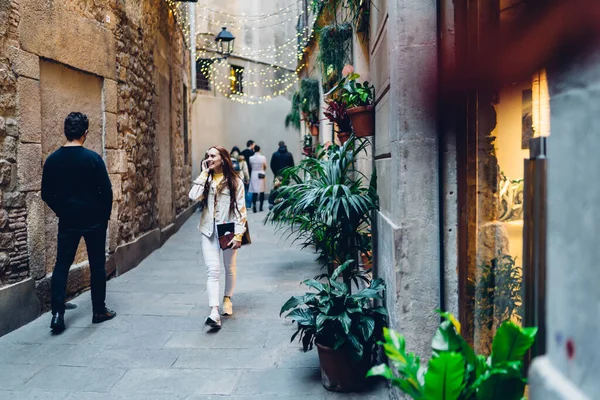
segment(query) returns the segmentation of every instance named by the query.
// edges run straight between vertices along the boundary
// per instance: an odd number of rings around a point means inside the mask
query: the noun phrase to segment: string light
[[[301,2],[297,1],[288,6],[271,13],[266,13],[251,15],[245,15],[244,13],[240,14],[234,14],[225,12],[218,10],[212,9],[202,4],[197,4],[197,7],[204,9],[210,12],[216,13],[230,17],[235,19],[246,18],[246,17],[251,19],[254,18],[257,20],[263,19],[283,13]]]
[[[171,13],[173,14],[176,24],[181,28],[187,50],[192,50],[191,31],[191,24],[187,12],[183,9],[185,8],[187,9],[186,5],[181,3],[177,3],[172,0],[165,0]]]
[[[267,58],[271,58],[272,54],[267,54],[276,51],[275,55],[276,54],[283,54],[283,52],[278,52],[281,50],[292,46],[296,49],[298,38],[304,36],[304,28],[302,32],[297,32],[294,37],[279,45],[271,45],[264,48],[253,49],[249,48],[245,48],[241,50],[236,50],[235,53],[238,56],[245,57],[262,56]],[[198,43],[199,47],[208,48],[214,47],[214,38],[204,38],[202,43]],[[303,45],[300,46],[304,47]]]
[[[304,27],[291,38],[280,45],[270,45],[263,48],[246,48],[236,51],[231,57],[247,58],[249,63],[261,63],[260,58],[270,60],[265,67],[243,69],[244,77],[249,77],[243,84],[245,88],[255,88],[249,92],[267,89],[268,94],[262,94],[236,93],[231,82],[235,82],[236,76],[231,74],[231,66],[224,68],[223,64],[214,62],[221,59],[214,48],[214,40],[212,35],[208,38],[196,37],[196,47],[203,47],[197,53],[197,59],[206,61],[198,64],[198,70],[210,79],[212,85],[216,92],[233,101],[249,105],[258,105],[263,104],[285,94],[297,85],[299,78],[299,73],[307,66],[307,62],[298,65],[304,57],[308,44],[313,38],[315,34],[314,28],[318,15],[315,15],[311,23]],[[308,9],[301,10],[293,17],[285,18],[287,14],[293,12],[292,8],[299,3],[298,1],[273,13],[266,13],[253,15],[233,14],[211,9],[199,3],[195,6],[211,13],[226,17],[211,18],[205,15],[196,16],[218,26],[226,26],[248,32],[266,28],[270,28],[291,22],[302,15],[309,12]],[[174,11],[176,20],[181,23],[183,33],[190,30],[189,22]],[[271,24],[253,25],[258,22],[277,18],[284,17],[284,19]],[[287,60],[279,63],[275,61],[282,58]],[[171,6],[174,0],[166,0]],[[199,27],[197,19],[195,27]],[[295,65],[295,69],[291,69],[291,65]]]
[[[246,30],[257,30],[266,28],[270,28],[290,22],[297,18],[305,13],[304,9],[297,16],[290,18],[274,23],[266,25],[254,26],[250,26],[242,25],[254,21],[238,21],[234,22],[225,20],[216,20],[208,16],[200,15],[198,17],[209,22],[218,26],[227,26],[233,29]],[[197,23],[197,27],[200,28],[200,27]]]

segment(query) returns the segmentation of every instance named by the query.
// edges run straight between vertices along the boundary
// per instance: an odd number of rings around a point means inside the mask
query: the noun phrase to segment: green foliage
[[[325,87],[329,88],[339,79],[346,60],[346,41],[352,39],[352,26],[348,23],[334,24],[325,26],[319,30],[319,58],[322,64],[323,78],[325,83]]]
[[[332,145],[326,150],[321,149],[315,158],[304,158],[297,166],[284,170],[283,175],[284,181],[291,183],[278,190],[277,200],[282,200],[267,214],[266,221],[274,224],[279,228],[284,229],[296,240],[302,241],[305,247],[314,245],[326,265],[330,265],[334,262],[341,264],[350,258],[355,258],[358,251],[363,252],[370,250],[370,246],[366,246],[371,220],[371,212],[378,209],[378,198],[375,179],[371,178],[369,186],[363,184],[365,176],[355,168],[355,157],[368,146],[369,141],[352,136],[342,147]],[[348,282],[354,271],[349,270],[345,275],[344,281]]]
[[[397,371],[396,375],[385,363],[369,370],[368,376],[383,376],[408,395],[414,399],[432,400],[443,399],[470,400],[519,400],[523,398],[526,381],[522,373],[524,356],[535,340],[538,328],[522,328],[510,321],[505,321],[498,330],[494,338],[492,355],[486,359],[484,355],[477,355],[460,334],[460,326],[452,314],[440,313],[446,320],[441,323],[432,341],[432,356],[426,372],[420,367],[418,358],[413,353],[406,353],[404,337],[393,331],[384,330],[384,342],[380,343],[393,366]]]
[[[292,125],[295,129],[300,130],[302,119],[309,125],[313,125],[318,124],[319,120],[318,117],[321,98],[320,95],[319,81],[311,78],[305,78],[300,81],[300,86],[299,90],[295,92],[292,98],[292,108],[289,114],[286,116],[285,123],[286,128]]]
[[[339,81],[333,89],[326,93],[331,99],[346,104],[347,108],[372,105],[374,104],[374,86],[367,81],[363,82],[362,84],[356,81],[361,76],[356,73],[351,73]]]
[[[287,312],[286,318],[291,318],[297,323],[297,330],[292,337],[292,342],[297,336],[305,352],[312,349],[315,341],[321,345],[336,349],[349,348],[357,358],[362,358],[364,352],[372,350],[378,338],[376,332],[380,332],[385,325],[387,317],[385,308],[372,306],[372,300],[381,300],[385,287],[382,279],[373,280],[368,287],[363,289],[355,294],[351,294],[348,285],[337,280],[352,264],[354,260],[348,260],[334,271],[331,277],[327,277],[325,282],[313,279],[302,282],[314,290],[302,296],[291,297],[281,308],[280,315]]]
[[[350,12],[352,18],[352,22],[357,33],[365,33],[365,41],[368,41],[369,31],[370,12],[371,2],[370,0],[345,0],[345,6]]]
[[[301,97],[298,91],[293,94],[292,101],[292,105],[290,113],[286,116],[285,121],[285,127],[287,128],[291,126],[300,131],[301,125],[301,117],[300,113]]]
[[[303,118],[309,126],[316,125],[319,123],[319,109],[321,100],[319,83],[318,79],[306,78],[301,80],[300,85],[300,95],[301,103],[300,107]]]
[[[328,105],[324,113],[325,117],[335,126],[337,132],[343,132],[352,133],[352,124],[349,116],[347,113],[347,108],[344,102],[328,101]]]
[[[311,8],[313,13],[318,16],[321,16],[323,12],[328,12],[332,18],[336,18],[337,11],[340,6],[348,10],[352,24],[358,33],[365,33],[365,39],[368,39],[370,14],[371,0],[311,0]]]
[[[522,300],[522,268],[516,265],[514,258],[509,255],[503,255],[493,259],[488,263],[482,263],[479,267],[476,280],[469,279],[469,291],[474,302],[475,310],[475,323],[478,327],[491,331],[503,321],[514,319],[521,323],[523,313]]]

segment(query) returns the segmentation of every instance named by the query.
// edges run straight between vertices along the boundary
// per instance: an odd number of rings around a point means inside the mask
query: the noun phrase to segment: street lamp
[[[227,59],[232,53],[234,48],[234,44],[235,38],[231,32],[227,31],[227,27],[222,27],[222,31],[214,38],[217,43],[217,52],[222,55],[222,59]]]

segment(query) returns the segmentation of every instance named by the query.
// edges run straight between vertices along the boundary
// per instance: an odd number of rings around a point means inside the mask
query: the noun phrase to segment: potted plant
[[[349,285],[336,279],[354,262],[349,260],[336,269],[332,275],[323,282],[313,279],[302,282],[314,290],[302,296],[291,297],[282,307],[280,315],[287,312],[286,318],[292,318],[297,325],[297,330],[293,335],[291,340],[298,338],[305,353],[317,345],[321,369],[322,383],[327,390],[342,392],[359,391],[363,389],[367,372],[372,364],[377,335],[386,324],[387,313],[384,307],[376,307],[372,305],[374,300],[382,300],[381,295],[385,288],[383,279],[372,280],[369,286],[354,294],[351,294]]]
[[[329,100],[327,103],[328,105],[324,113],[325,116],[335,128],[338,137],[342,145],[346,142],[352,133],[352,124],[348,114],[347,113],[347,107],[345,103],[334,100]]]
[[[285,170],[283,179],[295,183],[286,186],[280,190],[279,194],[284,200],[272,209],[267,215],[266,221],[285,229],[297,240],[301,241],[304,247],[314,246],[319,253],[324,264],[330,268],[329,273],[333,272],[334,263],[342,264],[349,258],[356,259],[356,255],[371,249],[369,233],[372,211],[378,209],[378,198],[376,184],[376,172],[372,173],[367,185],[363,183],[367,177],[355,168],[355,159],[368,145],[368,141],[352,136],[343,146],[331,145],[327,147],[318,147],[314,158],[305,158],[296,166]]]
[[[461,326],[452,314],[440,313],[445,319],[435,334],[432,343],[432,356],[426,369],[421,366],[419,358],[412,353],[406,353],[404,337],[396,332],[385,328],[383,334],[385,341],[381,343],[390,362],[397,371],[397,375],[384,363],[369,370],[368,376],[383,376],[407,395],[414,399],[483,400],[491,399],[514,400],[523,400],[527,380],[523,375],[523,359],[534,341],[538,328],[523,328],[510,321],[505,321],[498,330],[493,340],[492,352],[489,357],[475,353],[473,349],[460,334]]]
[[[341,90],[340,97],[343,102],[347,104],[347,112],[351,120],[355,134],[359,137],[365,137],[374,135],[375,131],[374,102],[374,87],[367,81],[360,83],[356,81],[361,75],[353,73],[344,78]]]
[[[319,136],[319,128],[320,122],[318,116],[318,110],[315,109],[303,114],[303,118],[306,123],[310,133],[313,136]]]

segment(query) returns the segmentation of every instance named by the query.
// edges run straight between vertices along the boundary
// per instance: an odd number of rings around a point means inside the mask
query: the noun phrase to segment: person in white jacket
[[[205,322],[210,328],[221,329],[221,320],[219,312],[219,293],[220,255],[222,251],[226,276],[225,291],[222,306],[222,315],[232,315],[232,298],[234,291],[236,279],[236,264],[237,250],[241,245],[247,219],[243,183],[234,169],[229,152],[224,147],[214,146],[207,151],[207,157],[202,163],[202,172],[194,181],[188,197],[195,201],[200,201],[203,208],[198,227],[202,234],[201,243],[204,260],[207,270],[207,289],[211,311]],[[216,225],[227,222],[234,222],[235,237],[229,242],[229,248],[224,251],[220,249]]]

